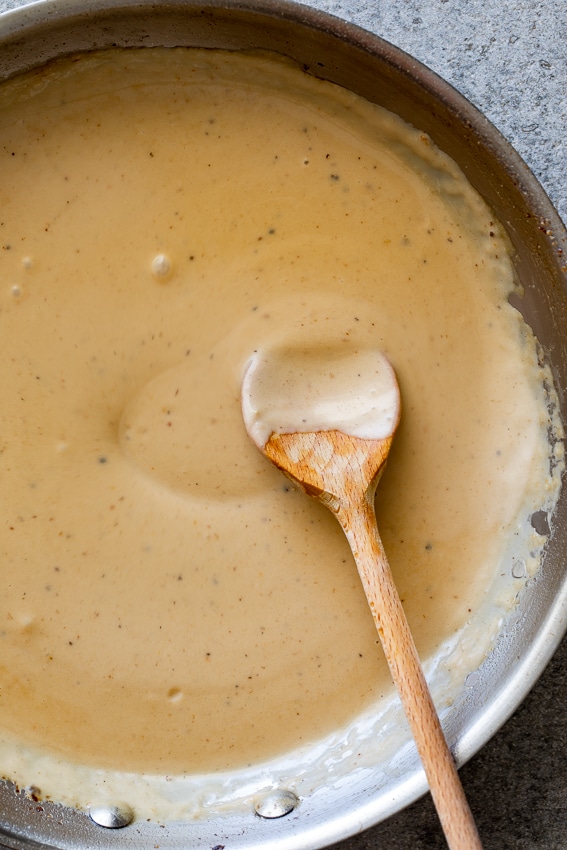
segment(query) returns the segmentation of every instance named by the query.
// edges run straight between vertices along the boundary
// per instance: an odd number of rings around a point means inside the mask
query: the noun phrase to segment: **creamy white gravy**
[[[269,58],[183,50],[142,50],[65,60],[0,87],[0,337],[2,341],[1,426],[0,771],[23,785],[33,784],[55,799],[85,805],[118,790],[143,816],[191,815],[229,799],[242,767],[265,783],[270,763],[300,749],[324,781],[332,769],[316,747],[332,738],[338,754],[360,716],[378,718],[392,698],[390,680],[347,544],[329,512],[293,489],[248,440],[239,408],[240,382],[252,354],[284,344],[379,348],[394,364],[405,410],[376,501],[381,535],[425,666],[440,668],[441,648],[463,633],[470,651],[453,654],[448,702],[489,647],[499,616],[492,599],[510,605],[537,562],[542,541],[527,524],[530,511],[552,504],[556,484],[550,473],[546,400],[532,336],[506,298],[515,286],[508,249],[499,225],[456,168],[424,135],[350,93],[312,79],[284,62]],[[504,554],[512,539],[514,555],[525,558],[526,573],[514,578]],[[378,726],[365,742],[364,752],[384,754]],[[291,783],[306,769],[292,758]]]
[[[391,365],[381,352],[370,349],[344,350],[344,345],[340,347],[306,348],[285,347],[254,354],[246,368],[241,389],[243,417],[248,433],[262,450],[272,434],[337,430],[354,437],[371,440],[381,440],[392,436],[399,421],[400,411],[400,395],[396,377]]]

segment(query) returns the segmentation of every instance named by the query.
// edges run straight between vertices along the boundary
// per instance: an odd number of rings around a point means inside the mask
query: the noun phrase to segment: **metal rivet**
[[[293,811],[299,805],[299,799],[293,792],[285,790],[273,790],[257,800],[255,804],[255,810],[258,815],[264,818],[270,819],[274,819],[282,817]]]
[[[115,829],[122,828],[130,824],[134,818],[134,813],[130,806],[122,803],[111,805],[97,805],[89,807],[89,815],[92,821],[99,826],[106,828]]]

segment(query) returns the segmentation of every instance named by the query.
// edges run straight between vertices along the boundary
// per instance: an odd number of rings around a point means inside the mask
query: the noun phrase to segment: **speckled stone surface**
[[[395,0],[376,2],[357,0],[314,0],[309,5],[342,17],[379,35],[416,57],[458,89],[496,125],[529,165],[561,215],[567,222],[567,2],[522,0],[442,0]],[[567,850],[567,641],[566,639],[530,696],[492,741],[461,770],[461,777],[486,850]],[[337,845],[333,850],[435,850],[446,846],[429,795],[388,821]]]
[[[335,15],[372,31],[411,54],[452,84],[490,119],[523,157],[542,184],[565,221],[567,212],[567,2],[547,0],[455,0],[373,0],[311,0],[308,5]]]
[[[368,29],[407,51],[450,82],[490,119],[518,151],[541,182],[563,219],[567,221],[567,0],[428,0],[310,0],[307,4]],[[486,850],[567,850],[567,639],[527,699],[505,726],[460,772]],[[446,846],[430,799],[428,795],[393,818],[335,846],[334,850],[435,850]],[[24,4],[19,0],[0,0],[0,12]]]
[[[312,0],[310,5],[368,29],[410,53],[458,89],[495,124],[531,168],[563,218],[567,222],[567,2],[520,0],[430,0],[426,3],[415,0]],[[567,850],[567,638],[530,695],[499,733],[460,772],[486,850]],[[429,795],[396,816],[366,832],[336,845],[332,850],[435,850],[447,847]]]

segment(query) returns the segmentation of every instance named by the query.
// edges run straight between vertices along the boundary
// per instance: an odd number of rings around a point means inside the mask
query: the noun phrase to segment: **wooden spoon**
[[[272,462],[307,493],[329,508],[341,525],[350,545],[390,670],[411,728],[447,842],[451,850],[481,850],[481,842],[428,688],[411,633],[380,538],[374,510],[374,495],[392,443],[396,420],[391,435],[383,439],[366,439],[350,436],[338,430],[299,431],[292,433],[272,433],[265,445],[259,447]],[[245,412],[246,427],[257,445],[257,434],[253,435]],[[247,402],[243,387],[243,409]]]

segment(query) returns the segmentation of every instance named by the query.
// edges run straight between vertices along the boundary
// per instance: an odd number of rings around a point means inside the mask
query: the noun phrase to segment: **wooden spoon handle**
[[[453,850],[482,850],[479,835],[429,691],[413,639],[379,535],[373,505],[368,497],[358,506],[340,508],[336,514],[351,547],[376,626],[394,682],[398,689],[425,771],[431,792],[449,847]]]

